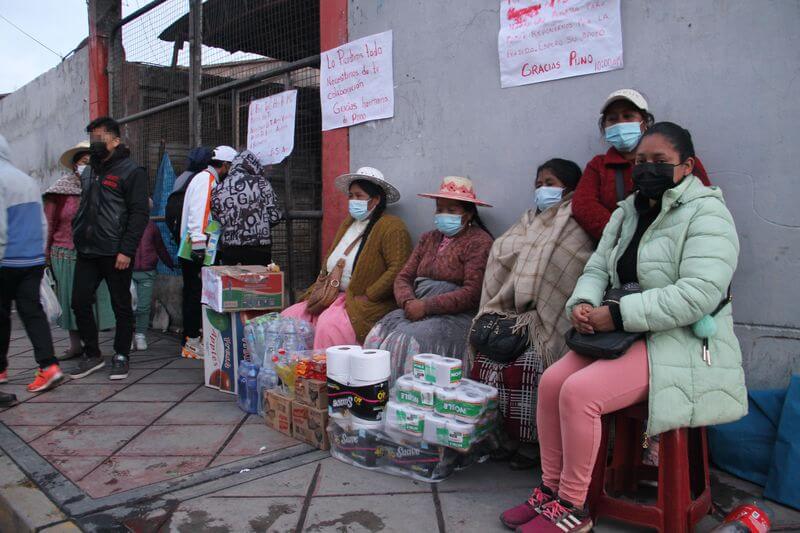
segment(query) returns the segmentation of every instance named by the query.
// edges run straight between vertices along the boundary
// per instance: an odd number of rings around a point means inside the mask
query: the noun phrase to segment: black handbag
[[[478,353],[500,363],[508,363],[514,360],[524,353],[528,345],[528,335],[525,329],[516,333],[512,332],[517,320],[513,317],[509,318],[498,314],[490,313],[479,316],[470,330],[469,340]]]
[[[565,335],[566,344],[573,351],[583,356],[598,359],[616,359],[623,355],[637,341],[645,337],[644,333],[633,333],[622,331],[603,332],[591,334],[581,334],[572,327]],[[634,289],[609,289],[604,296],[603,305],[614,303],[618,304],[622,297],[642,291],[638,287]]]

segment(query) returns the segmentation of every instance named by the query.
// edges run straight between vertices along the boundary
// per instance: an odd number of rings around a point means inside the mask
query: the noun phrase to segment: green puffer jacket
[[[702,341],[693,334],[691,326],[705,315],[713,312],[725,297],[737,264],[739,244],[734,223],[718,188],[704,186],[696,176],[688,176],[678,186],[664,193],[661,212],[642,236],[638,252],[637,273],[643,292],[623,297],[619,305],[625,329],[630,332],[646,332],[650,374],[648,434],[653,435],[676,428],[706,426],[734,421],[747,414],[747,398],[739,344],[734,332],[731,305],[727,305],[714,317],[718,331],[709,342],[711,367],[702,358]],[[614,212],[566,307],[570,316],[574,306],[584,302],[598,307],[608,286],[620,287],[616,265],[632,239],[638,220],[632,194]]]

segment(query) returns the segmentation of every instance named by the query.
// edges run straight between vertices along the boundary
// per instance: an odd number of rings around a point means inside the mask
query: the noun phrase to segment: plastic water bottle
[[[259,351],[258,346],[256,339],[255,328],[255,321],[249,319],[244,326],[245,341],[247,346],[248,353],[250,354],[250,359],[254,361],[256,360],[258,351]]]
[[[254,363],[247,361],[242,361],[239,363],[238,382],[238,392],[237,403],[242,410],[251,414],[256,414],[258,410],[258,389],[257,384],[258,368]]]
[[[300,337],[297,330],[297,325],[293,319],[287,319],[283,321],[281,332],[283,343],[282,347],[289,356],[303,349]]]
[[[266,362],[259,371],[257,378],[258,404],[258,414],[264,417],[264,395],[266,391],[277,388],[279,384],[279,379],[277,374],[275,371],[272,361]]]
[[[298,320],[297,330],[303,344],[302,349],[305,350],[309,350],[313,349],[314,341],[314,329],[313,325],[309,322],[304,320]]]
[[[275,355],[282,346],[282,340],[280,332],[282,319],[278,319],[265,322],[264,326],[265,330],[265,358],[270,358]]]
[[[728,514],[720,525],[713,529],[711,533],[766,533],[770,531],[773,515],[772,511],[764,502],[758,501],[753,501],[740,505]]]

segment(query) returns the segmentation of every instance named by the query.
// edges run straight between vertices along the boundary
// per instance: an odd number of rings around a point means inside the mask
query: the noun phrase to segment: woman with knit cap
[[[387,206],[400,200],[400,192],[387,181],[379,170],[369,167],[361,167],[354,173],[343,174],[336,179],[336,188],[349,196],[349,215],[340,225],[322,268],[321,275],[331,273],[341,259],[344,264],[338,296],[333,303],[316,316],[308,312],[307,298],[312,294],[309,288],[301,302],[286,309],[281,315],[307,320],[315,325],[314,349],[324,349],[335,345],[363,343],[367,334],[376,322],[396,307],[393,294],[393,283],[411,253],[411,239],[405,224],[400,218],[385,212]]]

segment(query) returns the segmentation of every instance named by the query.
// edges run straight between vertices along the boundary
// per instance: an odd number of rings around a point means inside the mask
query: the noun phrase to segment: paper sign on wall
[[[258,156],[259,160],[262,164],[276,164],[281,162],[293,151],[294,143],[297,94],[297,90],[290,90],[271,96],[252,101],[249,105],[247,141],[247,148]]]
[[[321,53],[320,92],[323,131],[344,127],[372,120],[392,117],[394,113],[394,98],[392,48],[392,30],[362,38]]]
[[[623,58],[620,7],[620,0],[500,0],[500,11],[501,21],[498,42],[502,88],[619,69],[623,68]]]

